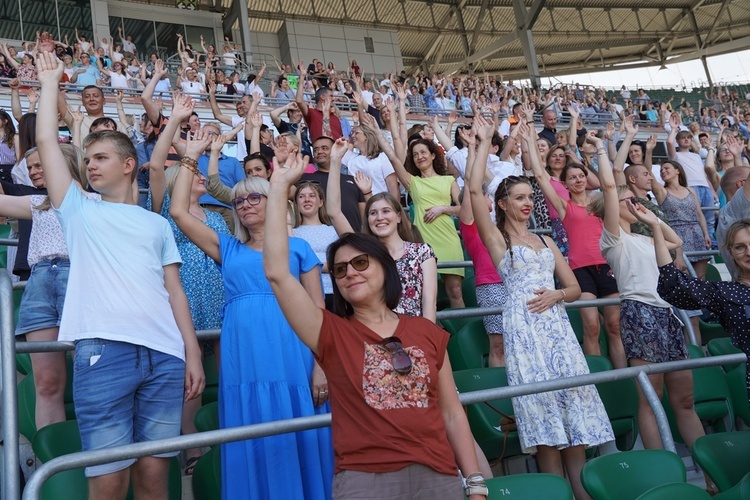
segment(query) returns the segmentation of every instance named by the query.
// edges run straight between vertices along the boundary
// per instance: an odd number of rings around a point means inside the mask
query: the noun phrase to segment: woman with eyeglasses
[[[191,97],[184,95],[175,95],[171,118],[153,149],[149,163],[149,198],[147,205],[153,212],[161,215],[167,219],[174,234],[174,238],[182,260],[179,272],[182,285],[188,300],[191,315],[196,330],[219,329],[222,324],[221,315],[224,298],[224,293],[221,273],[210,257],[197,246],[183,233],[170,215],[170,209],[175,183],[180,167],[172,166],[165,171],[165,165],[173,137],[178,130],[180,122],[191,115],[193,108]],[[191,181],[188,211],[196,219],[217,233],[229,235],[229,229],[220,213],[203,209],[199,204],[198,199],[206,193],[206,178],[196,174]],[[201,405],[201,398],[196,398],[183,405],[182,434],[196,433],[194,418]],[[209,171],[213,163],[218,170],[219,155],[227,137],[222,135],[212,142],[209,164]],[[201,454],[200,448],[187,449],[185,475],[191,475]],[[200,343],[203,358],[216,354],[218,366],[219,339]],[[196,153],[185,153],[200,155],[200,151]]]
[[[631,233],[631,225],[639,220],[648,221],[649,227],[658,226],[671,251],[680,247],[682,242],[675,231],[657,218],[655,214],[636,201],[633,192],[625,185],[617,186],[611,165],[607,162],[601,162],[598,172],[602,193],[593,200],[590,206],[591,212],[602,220],[604,226],[600,242],[603,255],[612,269],[618,284],[621,299],[620,330],[626,355],[630,366],[635,366],[688,359],[688,355],[681,323],[668,303],[657,294],[657,284],[659,273],[655,257],[652,237]],[[689,449],[697,438],[705,434],[694,408],[692,371],[685,370],[663,374],[650,374],[649,379],[661,400],[665,385],[680,434]],[[655,416],[642,390],[638,385],[639,404],[638,409],[638,427],[645,449],[661,449],[663,446]]]
[[[313,352],[329,378],[333,416],[332,427],[336,457],[333,495],[335,499],[366,498],[461,498],[462,488],[455,462],[467,479],[466,493],[470,500],[484,499],[488,493],[478,466],[468,422],[458,399],[446,350],[448,335],[426,318],[405,316],[393,312],[401,294],[401,284],[396,265],[385,245],[372,236],[360,233],[347,233],[329,247],[327,261],[333,279],[334,312],[326,311],[310,297],[289,266],[288,256],[295,251],[293,241],[284,237],[287,191],[303,174],[306,160],[298,157],[293,164],[281,166],[272,175],[267,206],[266,227],[263,252],[265,272],[282,310],[297,335]]]
[[[185,157],[178,167],[170,212],[181,231],[220,267],[225,295],[220,349],[219,416],[221,428],[226,428],[313,415],[327,412],[328,389],[322,369],[314,365],[313,354],[295,335],[283,314],[263,271],[266,208],[269,189],[268,180],[248,176],[233,187],[231,204],[234,209],[235,237],[218,233],[190,212],[190,192],[196,173],[194,158]],[[221,448],[223,499],[251,498],[330,499],[330,484],[333,472],[333,456],[330,429],[324,428],[224,444]],[[308,243],[298,238],[289,238],[288,268],[293,269],[295,278],[310,301],[324,308],[318,260]],[[204,150],[211,142],[200,131],[193,154]],[[287,239],[284,221],[280,236]],[[275,254],[274,259],[279,259],[284,254]]]
[[[721,244],[729,253],[737,269],[737,277],[735,281],[708,282],[688,276],[677,269],[672,262],[668,245],[661,231],[654,230],[654,242],[657,262],[660,272],[657,291],[662,298],[674,306],[683,309],[693,309],[706,308],[715,314],[723,328],[730,334],[732,343],[746,354],[750,363],[750,218],[734,222],[727,230],[725,239]],[[748,400],[750,404],[750,370],[748,370],[747,385]]]
[[[504,345],[508,384],[517,385],[587,374],[588,367],[562,304],[563,300],[573,302],[580,297],[581,291],[572,270],[551,238],[532,234],[528,229],[528,222],[533,209],[532,187],[525,177],[509,176],[499,185],[494,197],[497,225],[492,224],[482,189],[491,139],[495,126],[479,115],[475,119],[474,130],[480,138],[478,151],[467,183],[478,232],[507,288],[508,295],[503,313]],[[589,498],[580,482],[580,473],[586,461],[585,448],[615,440],[606,411],[594,386],[579,387],[512,398],[522,449],[526,453],[535,453],[541,471],[568,477],[577,499]],[[526,123],[520,125],[523,139],[531,146],[534,139]],[[555,290],[554,277],[559,280],[563,288]]]
[[[101,73],[110,77],[110,87],[120,89],[130,89],[130,80],[136,80],[128,73],[125,61],[114,62],[111,69],[109,69],[102,64],[100,59],[97,57],[97,64]]]

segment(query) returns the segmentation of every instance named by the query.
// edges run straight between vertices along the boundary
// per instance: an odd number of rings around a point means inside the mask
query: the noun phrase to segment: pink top
[[[502,280],[493,264],[490,256],[480,237],[477,227],[475,223],[468,225],[460,221],[459,226],[462,239],[465,247],[474,264],[475,282],[476,286],[502,283]]]
[[[592,214],[588,213],[586,208],[568,201],[567,204],[565,217],[562,222],[569,238],[569,264],[571,269],[575,269],[593,265],[607,264],[600,249],[600,243],[603,227],[603,221]]]
[[[553,188],[560,197],[567,201],[571,197],[569,192],[562,182],[554,178],[550,178],[550,182]],[[551,219],[558,219],[560,218],[559,214],[546,197],[545,199]]]

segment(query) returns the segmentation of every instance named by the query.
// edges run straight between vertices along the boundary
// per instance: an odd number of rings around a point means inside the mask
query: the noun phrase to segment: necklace
[[[527,246],[533,249],[534,248],[533,243],[534,242],[529,240],[530,232],[526,232],[524,237],[520,234],[516,234],[514,233],[508,232],[509,235],[518,239]]]

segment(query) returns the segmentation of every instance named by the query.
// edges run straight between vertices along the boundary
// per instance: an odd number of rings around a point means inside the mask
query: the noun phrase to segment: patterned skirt
[[[620,327],[623,345],[628,359],[639,359],[655,363],[687,359],[688,355],[681,324],[670,308],[655,307],[641,302],[630,300],[621,300]]]

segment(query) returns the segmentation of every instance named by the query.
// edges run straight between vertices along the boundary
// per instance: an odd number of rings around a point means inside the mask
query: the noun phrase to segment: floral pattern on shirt
[[[404,242],[404,255],[396,261],[397,269],[401,280],[402,290],[402,295],[396,308],[395,312],[409,316],[422,316],[422,296],[424,277],[422,269],[422,264],[427,260],[431,258],[436,258],[434,251],[427,243],[420,243]]]
[[[391,360],[391,353],[381,346],[365,344],[364,349],[363,390],[366,404],[371,407],[378,410],[387,410],[413,407],[424,408],[428,407],[429,399],[430,370],[424,351],[416,347],[403,347],[404,351],[408,354],[412,362],[412,371],[407,375],[400,375],[394,370]]]

